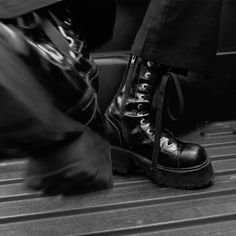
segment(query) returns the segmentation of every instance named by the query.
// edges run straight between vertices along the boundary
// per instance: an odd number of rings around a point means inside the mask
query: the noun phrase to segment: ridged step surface
[[[215,173],[215,181],[213,185],[205,189],[199,190],[180,190],[161,187],[154,184],[142,176],[114,176],[115,184],[113,189],[86,194],[66,197],[61,196],[51,197],[45,196],[40,192],[33,192],[24,187],[24,172],[26,160],[1,161],[0,166],[0,235],[51,235],[166,235],[170,236],[183,235],[236,235],[236,127],[236,121],[209,124],[202,128],[194,131],[183,137],[186,140],[202,144],[206,149],[213,162]]]

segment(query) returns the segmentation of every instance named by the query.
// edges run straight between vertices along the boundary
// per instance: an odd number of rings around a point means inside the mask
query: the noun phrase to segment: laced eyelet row
[[[153,135],[153,132],[151,128],[150,127],[150,123],[145,120],[146,119],[141,119],[140,121],[140,125],[143,126],[144,126],[148,129],[145,129],[148,135]]]

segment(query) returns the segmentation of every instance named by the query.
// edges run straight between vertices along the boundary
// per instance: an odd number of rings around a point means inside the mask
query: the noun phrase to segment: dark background
[[[114,27],[113,36],[110,40],[95,50],[100,52],[103,51],[112,51],[129,50],[132,44],[134,38],[139,27],[141,23],[147,7],[149,3],[149,0],[115,0],[116,6],[116,19]],[[236,51],[236,0],[223,0],[223,6],[221,22],[221,27],[219,45],[218,50],[219,52],[232,51]],[[114,10],[114,6],[112,6],[112,0],[107,1],[101,0],[103,1],[99,1],[100,5],[104,12],[97,12],[101,21],[101,25],[103,25],[103,31],[98,28],[95,29],[95,34],[99,35],[103,32],[105,27],[108,31],[108,33],[110,29],[108,29],[112,24],[113,19],[112,14]],[[102,18],[104,17],[104,23],[102,19]],[[99,17],[94,17],[97,19]]]

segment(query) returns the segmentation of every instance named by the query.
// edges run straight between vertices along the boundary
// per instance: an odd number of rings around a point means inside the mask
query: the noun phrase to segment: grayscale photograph
[[[0,236],[77,236],[81,235],[116,236],[128,235],[149,236],[236,236],[236,0],[0,0]]]

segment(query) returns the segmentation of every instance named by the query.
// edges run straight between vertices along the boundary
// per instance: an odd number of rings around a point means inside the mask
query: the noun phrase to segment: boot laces
[[[164,112],[164,108],[166,105],[166,111],[169,118],[173,120],[177,120],[179,118],[183,111],[184,107],[184,101],[182,93],[182,91],[178,82],[178,79],[176,75],[168,72],[167,74],[162,77],[160,84],[161,85],[157,87],[155,92],[153,98],[151,106],[151,113],[154,114],[155,118],[154,144],[154,145],[152,157],[152,169],[153,167],[154,169],[158,162],[158,158],[160,150],[160,144],[162,136],[162,121]],[[171,99],[173,99],[173,94],[175,93],[176,94],[178,103],[178,109],[176,114],[172,111],[171,106]],[[168,135],[168,140],[167,144],[171,145],[176,142],[173,136],[174,135]]]

